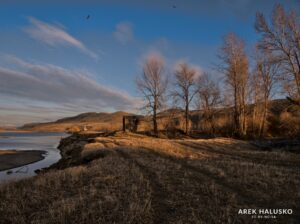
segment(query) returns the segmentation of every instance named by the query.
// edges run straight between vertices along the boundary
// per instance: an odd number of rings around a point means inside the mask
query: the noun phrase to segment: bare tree
[[[251,129],[254,136],[257,134],[257,126],[259,115],[259,104],[261,96],[260,85],[257,73],[257,69],[255,68],[250,74],[249,81],[250,79],[250,93],[249,98],[250,96],[250,102],[253,104],[251,114],[252,116],[252,127]]]
[[[281,64],[282,74],[282,79],[285,88],[289,96],[287,97],[291,102],[295,104],[300,105],[300,24],[296,12],[292,10],[288,13],[286,13],[283,7],[278,4],[273,10],[270,24],[267,22],[263,14],[258,12],[256,16],[255,28],[258,33],[262,34],[262,37],[259,43],[259,47],[271,53],[276,56],[278,60]]]
[[[196,68],[191,67],[191,66],[184,62],[178,64],[176,69],[175,72],[175,83],[176,87],[173,93],[175,100],[179,100],[183,103],[185,112],[185,133],[188,134],[189,132],[189,119],[190,119],[189,115],[190,111],[189,108],[192,101],[194,97],[197,92],[197,88],[196,81],[198,76],[198,72]]]
[[[153,127],[154,133],[157,137],[158,133],[157,114],[162,107],[164,102],[164,98],[167,88],[168,80],[164,73],[164,64],[165,64],[164,60],[161,56],[157,55],[150,55],[146,60],[143,69],[143,73],[136,81],[137,88],[143,96],[146,102],[146,104],[144,108],[149,110],[152,115]]]
[[[203,73],[199,79],[198,84],[198,92],[199,106],[203,111],[203,117],[206,122],[207,120],[210,125],[210,130],[211,134],[215,134],[215,129],[214,118],[216,111],[216,107],[220,102],[220,91],[219,87],[214,81],[210,79],[209,75],[207,73]]]
[[[268,111],[269,101],[273,94],[274,89],[277,79],[278,72],[280,64],[276,62],[278,61],[267,51],[262,50],[257,52],[256,59],[256,69],[254,75],[256,77],[259,97],[258,102],[259,100],[262,104],[262,112],[259,127],[259,136],[261,137],[263,136],[266,124],[266,120],[268,115]]]
[[[235,35],[231,33],[224,38],[224,42],[220,52],[219,57],[223,62],[223,63],[220,67],[225,76],[226,83],[227,83],[231,91],[233,97],[234,111],[234,122],[235,130],[236,134],[241,135],[246,135],[247,128],[246,115],[246,107],[248,76],[248,59],[245,52],[244,47],[244,42]]]

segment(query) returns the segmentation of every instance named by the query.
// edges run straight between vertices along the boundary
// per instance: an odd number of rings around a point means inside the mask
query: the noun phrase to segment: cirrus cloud
[[[31,25],[25,28],[24,27],[24,31],[32,37],[32,38],[51,46],[69,46],[74,47],[81,51],[83,53],[96,60],[98,59],[98,55],[89,49],[80,41],[71,35],[63,28],[56,25],[46,23],[32,17],[29,17],[28,19]]]
[[[102,85],[92,78],[92,75],[80,70],[71,70],[50,64],[41,64],[28,62],[14,56],[9,56],[8,60],[14,65],[15,69],[0,67],[0,93],[8,97],[18,97],[19,99],[23,99],[40,102],[51,105],[55,104],[73,111],[76,112],[80,112],[85,108],[104,111],[123,110],[133,110],[139,106],[139,99],[133,97],[124,91]]]

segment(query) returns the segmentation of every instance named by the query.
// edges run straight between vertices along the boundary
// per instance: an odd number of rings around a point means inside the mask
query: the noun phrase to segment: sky
[[[142,73],[142,63],[149,54],[160,54],[166,59],[166,71],[171,75],[176,63],[183,60],[209,73],[216,80],[222,78],[214,68],[220,62],[217,57],[218,51],[222,43],[222,39],[227,33],[234,32],[245,41],[249,52],[259,37],[254,30],[255,12],[260,11],[269,17],[272,9],[276,3],[281,3],[288,9],[295,8],[298,12],[300,8],[300,0],[275,1],[267,0],[213,0],[209,1],[193,0],[97,0],[54,0],[50,1],[26,0],[1,0],[0,5],[0,126],[19,126],[25,123],[52,121],[63,117],[75,115],[84,112],[112,112],[121,110],[137,112],[141,105],[141,99],[136,89],[134,80]]]

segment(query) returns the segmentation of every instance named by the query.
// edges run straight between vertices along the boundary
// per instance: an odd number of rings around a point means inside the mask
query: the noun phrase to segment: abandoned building
[[[143,116],[133,115],[126,115],[128,116],[123,116],[123,131],[129,130],[129,131],[133,132],[137,132],[138,128],[138,124],[139,126],[141,119],[142,121]]]

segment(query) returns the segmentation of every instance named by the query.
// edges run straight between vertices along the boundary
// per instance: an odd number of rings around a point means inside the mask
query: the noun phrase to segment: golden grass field
[[[300,180],[300,158],[299,154],[284,152],[271,152],[261,151],[244,141],[222,138],[218,138],[206,140],[194,140],[190,139],[174,140],[152,138],[139,135],[119,132],[111,136],[105,137],[94,135],[82,135],[72,136],[64,140],[61,147],[63,159],[56,165],[35,177],[14,183],[0,185],[0,213],[2,218],[0,223],[99,223],[237,223],[295,223],[299,222]],[[279,216],[275,219],[267,220],[252,219],[248,215],[238,215],[239,208],[292,208],[294,214],[289,216]]]

